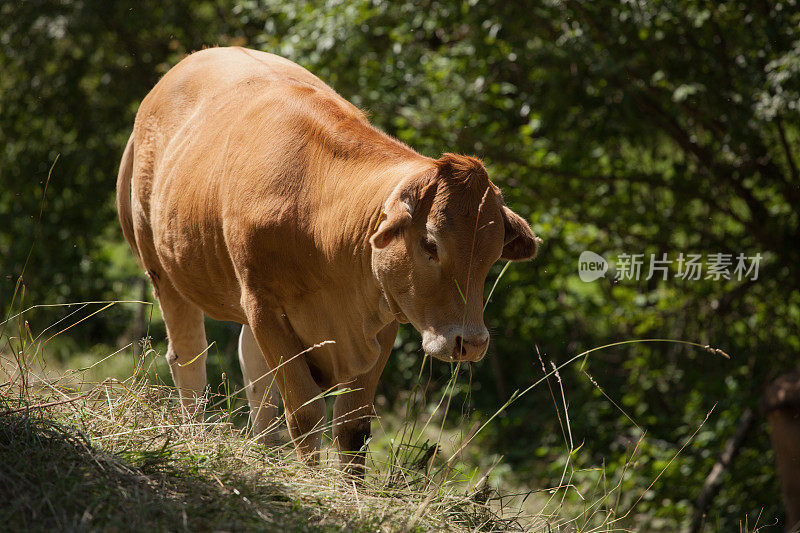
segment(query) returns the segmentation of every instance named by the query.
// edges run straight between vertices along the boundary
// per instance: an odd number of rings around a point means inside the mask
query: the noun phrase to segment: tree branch
[[[687,533],[700,533],[705,523],[706,514],[719,491],[725,470],[730,466],[744,443],[753,425],[755,418],[752,408],[746,408],[740,418],[740,422],[734,434],[727,442],[724,450],[718,461],[714,465],[705,481],[700,494],[696,501],[692,521]]]
[[[775,121],[781,142],[784,152],[792,177],[795,182],[800,182],[800,177],[798,174],[798,169],[794,160],[789,143],[788,142],[781,118],[780,117],[776,117]]]

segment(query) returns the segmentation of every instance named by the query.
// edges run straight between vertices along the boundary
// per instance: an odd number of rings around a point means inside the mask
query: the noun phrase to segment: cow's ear
[[[371,237],[370,242],[375,249],[385,248],[393,239],[401,234],[405,229],[411,225],[413,214],[419,203],[432,183],[436,172],[427,172],[420,175],[405,179],[396,187],[387,200],[379,216],[377,229]]]
[[[381,212],[377,231],[372,236],[370,239],[372,246],[377,249],[381,249],[385,247],[407,227],[411,224],[412,218],[412,207],[404,202],[400,201],[386,206]]]
[[[502,214],[505,232],[504,245],[501,257],[508,260],[515,261],[519,261],[529,259],[535,256],[541,239],[535,235],[527,222],[521,217],[515,213],[505,205],[501,205]]]

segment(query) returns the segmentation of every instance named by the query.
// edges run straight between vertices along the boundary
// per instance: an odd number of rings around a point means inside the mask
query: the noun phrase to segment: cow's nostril
[[[467,350],[464,344],[462,336],[458,335],[460,336],[456,336],[455,341],[455,352],[461,354],[459,355],[465,356],[467,352]]]

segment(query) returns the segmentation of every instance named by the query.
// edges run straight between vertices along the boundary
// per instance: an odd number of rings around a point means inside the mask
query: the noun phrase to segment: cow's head
[[[386,201],[380,224],[371,238],[373,271],[382,286],[390,308],[400,322],[410,322],[422,335],[422,345],[426,353],[446,361],[479,361],[489,345],[489,334],[483,320],[483,295],[485,281],[491,266],[500,258],[515,261],[529,259],[536,254],[538,240],[526,221],[506,206],[498,188],[491,183],[480,159],[446,153],[437,161],[434,168],[420,175],[407,178],[398,185]]]

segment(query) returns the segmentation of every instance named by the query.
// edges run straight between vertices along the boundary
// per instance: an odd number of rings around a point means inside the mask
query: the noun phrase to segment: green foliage
[[[34,302],[75,301],[109,295],[109,280],[105,273],[111,262],[100,239],[110,231],[117,242],[120,234],[112,225],[115,216],[113,196],[121,149],[129,136],[138,103],[164,72],[187,52],[208,44],[229,43],[236,30],[217,15],[219,10],[230,12],[231,6],[225,2],[80,2],[67,0],[59,2],[7,2],[0,6],[0,72],[0,116],[0,182],[0,270],[4,276],[0,285],[0,300],[7,306],[17,278],[24,271],[28,295]],[[58,157],[47,190],[47,198],[43,198],[48,171]],[[35,223],[43,205],[42,223]]]
[[[0,262],[0,301],[7,301],[35,236],[37,244],[24,272],[28,290],[37,302],[120,296],[120,282],[133,274],[110,243],[120,242],[113,211],[114,176],[137,104],[160,75],[185,53],[205,45],[237,43],[278,53],[303,64],[372,116],[373,122],[428,156],[451,150],[480,155],[513,208],[530,220],[546,242],[534,263],[512,266],[500,281],[486,313],[494,335],[489,357],[473,369],[471,405],[486,418],[514,392],[541,377],[550,360],[560,363],[582,350],[619,340],[643,338],[685,339],[722,348],[732,359],[676,344],[633,344],[592,353],[583,369],[575,366],[560,372],[576,447],[575,468],[605,464],[610,477],[622,475],[630,448],[640,441],[637,467],[625,475],[628,489],[646,494],[635,508],[648,528],[669,530],[687,522],[702,484],[746,408],[754,408],[767,381],[796,365],[800,342],[800,179],[797,168],[800,125],[800,13],[796,1],[757,4],[741,1],[586,2],[541,0],[466,2],[244,0],[164,3],[11,3],[1,7],[0,50]],[[547,462],[563,452],[564,440],[555,409],[565,414],[554,380],[510,405],[485,443],[517,466],[518,475],[548,486],[558,481],[564,465]],[[610,276],[588,285],[577,278],[577,257],[585,249],[612,259],[620,254],[761,253],[763,258],[757,281],[696,280],[660,279],[613,282]],[[709,514],[709,523],[728,531],[744,520],[768,522],[781,514],[764,426],[758,423],[730,470]],[[382,391],[391,399],[416,377],[420,349],[413,332],[402,330]],[[708,421],[648,492],[643,492],[716,405]],[[43,183],[58,153],[41,223],[33,230],[43,198]],[[445,385],[448,369],[433,367],[433,384]]]

